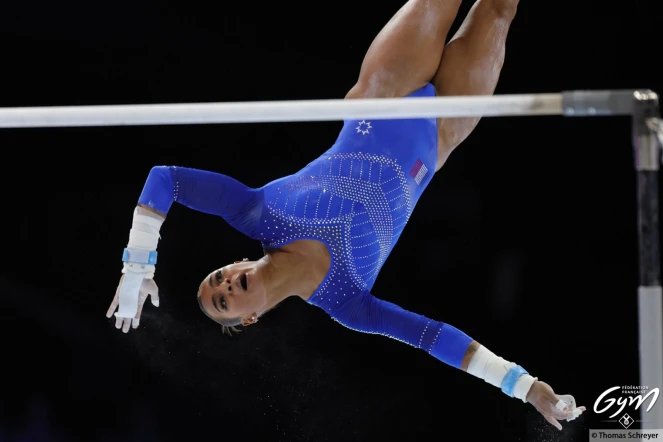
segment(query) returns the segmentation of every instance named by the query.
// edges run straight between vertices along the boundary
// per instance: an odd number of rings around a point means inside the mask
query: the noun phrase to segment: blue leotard
[[[273,181],[257,189],[249,188],[238,181],[222,174],[175,166],[159,166],[152,169],[139,199],[141,203],[167,214],[173,201],[196,210],[221,216],[234,228],[260,242],[265,249],[277,248],[296,240],[311,239],[323,242],[330,252],[331,264],[328,273],[308,302],[321,308],[342,325],[358,331],[385,335],[422,349],[448,364],[460,368],[463,356],[472,339],[452,326],[403,309],[398,306],[374,297],[370,292],[382,266],[401,234],[419,198],[434,174],[437,157],[437,124],[435,119],[368,121],[346,120],[336,142],[329,150],[296,173]],[[405,98],[432,96],[436,92],[431,84]]]

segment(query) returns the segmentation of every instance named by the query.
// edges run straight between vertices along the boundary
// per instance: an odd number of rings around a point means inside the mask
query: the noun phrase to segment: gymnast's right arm
[[[262,211],[262,190],[251,188],[232,178],[222,174],[190,168],[171,166],[158,166],[151,169],[139,198],[135,209],[128,243],[123,254],[123,273],[113,301],[107,313],[107,317],[111,317],[119,304],[116,316],[116,328],[128,332],[130,324],[135,329],[138,325],[143,305],[148,295],[152,295],[152,303],[158,307],[158,290],[153,280],[157,257],[157,245],[160,238],[160,229],[173,203],[176,202],[194,210],[223,217],[234,228],[253,239]]]

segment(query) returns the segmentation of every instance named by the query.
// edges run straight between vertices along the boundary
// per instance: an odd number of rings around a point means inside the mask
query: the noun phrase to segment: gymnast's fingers
[[[119,301],[119,297],[120,296],[116,295],[113,300],[106,314],[107,318],[111,318],[118,305]]]
[[[546,402],[547,414],[556,419],[565,419],[571,416],[572,414],[571,410],[567,407],[561,409],[556,406],[562,400],[549,388],[544,393],[544,397]]]
[[[565,404],[563,400],[561,400],[551,389],[545,393],[545,398],[548,402],[551,416],[557,419],[566,419],[573,418],[573,406],[569,406],[567,403],[562,409],[558,408],[558,404],[561,402]]]
[[[561,431],[562,429],[562,427],[560,423],[553,417],[549,415],[544,415],[544,418],[551,424],[559,430]]]
[[[151,293],[151,302],[153,306],[158,307],[159,307],[159,298],[158,289],[156,289],[154,293]]]
[[[146,294],[150,296],[152,305],[158,308],[159,304],[159,290],[157,285],[153,278],[145,281],[147,284],[143,287],[146,293]]]
[[[129,330],[132,322],[129,318],[124,318],[123,317],[124,321],[122,325],[122,332],[124,333],[128,333]]]
[[[134,329],[138,327],[140,322],[140,318],[145,303],[146,297],[142,293],[139,297],[137,312],[134,318],[131,319],[131,324]]]
[[[116,329],[121,329],[122,327],[123,319],[125,318],[119,317],[116,314],[116,320],[115,325]]]
[[[107,318],[111,318],[113,314],[119,303],[119,284],[116,290],[116,292],[112,302],[106,314]]]

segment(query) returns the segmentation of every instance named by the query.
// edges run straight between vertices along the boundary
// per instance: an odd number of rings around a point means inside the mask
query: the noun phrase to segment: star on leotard
[[[363,119],[359,124],[356,129],[357,133],[362,133],[362,135],[364,135],[368,134],[370,129],[372,128],[371,123],[372,122],[367,122]]]

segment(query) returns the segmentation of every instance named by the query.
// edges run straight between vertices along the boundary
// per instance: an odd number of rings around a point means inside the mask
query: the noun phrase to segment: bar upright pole
[[[633,95],[634,101],[632,122],[633,126],[633,144],[637,177],[639,264],[639,287],[638,291],[639,333],[640,386],[646,386],[650,391],[656,388],[663,389],[663,312],[659,241],[659,197],[658,186],[660,163],[660,150],[656,134],[647,124],[650,119],[658,117],[658,96],[653,91],[635,91]],[[659,397],[653,407],[647,411],[653,395],[640,406],[641,429],[663,429],[663,399]]]

